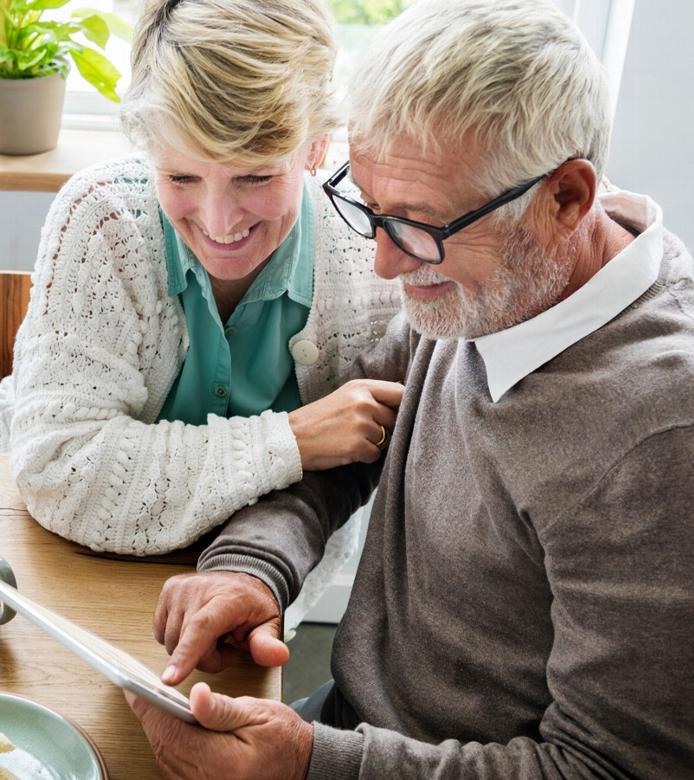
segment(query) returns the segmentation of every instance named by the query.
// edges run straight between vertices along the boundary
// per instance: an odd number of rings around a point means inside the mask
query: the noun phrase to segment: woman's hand
[[[383,438],[382,425],[388,435],[392,432],[404,388],[400,383],[376,380],[360,379],[348,382],[327,396],[289,413],[289,422],[297,441],[304,470],[324,470],[358,461],[374,463],[381,455],[379,444]]]

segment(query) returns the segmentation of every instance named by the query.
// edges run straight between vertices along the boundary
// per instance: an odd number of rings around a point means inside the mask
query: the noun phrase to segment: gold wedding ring
[[[381,447],[385,444],[388,435],[386,430],[383,425],[379,425],[380,430],[381,432],[381,436],[379,440],[375,442],[376,446]]]

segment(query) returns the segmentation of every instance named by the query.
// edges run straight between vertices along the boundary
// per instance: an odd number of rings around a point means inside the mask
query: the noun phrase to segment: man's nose
[[[416,270],[421,266],[421,262],[403,252],[392,240],[383,228],[377,228],[375,238],[377,246],[375,258],[375,273],[383,279],[393,279],[406,272]]]

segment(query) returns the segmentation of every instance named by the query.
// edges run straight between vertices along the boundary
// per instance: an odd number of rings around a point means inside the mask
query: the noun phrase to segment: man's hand
[[[281,620],[278,605],[270,589],[259,579],[243,573],[214,571],[174,576],[164,584],[154,615],[154,631],[156,639],[165,646],[171,657],[170,662],[162,676],[162,680],[169,685],[178,685],[195,667],[208,672],[218,672],[237,661],[242,651],[249,651],[255,663],[265,666],[282,666],[289,658],[288,647],[280,640]]]
[[[131,708],[140,721],[153,750],[159,768],[164,778],[179,780],[230,778],[237,780],[304,780],[309,766],[313,741],[313,728],[288,707],[278,702],[247,697],[232,698],[211,692],[206,683],[197,683],[190,692],[191,710],[201,726],[189,725],[130,693],[125,694]]]

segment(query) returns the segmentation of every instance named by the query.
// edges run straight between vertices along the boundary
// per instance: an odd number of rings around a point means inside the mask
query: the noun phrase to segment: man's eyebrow
[[[400,202],[391,205],[391,211],[410,211],[425,214],[435,221],[442,221],[441,215],[433,210],[429,204],[412,202]],[[375,199],[352,177],[352,181],[364,196],[366,200],[370,200],[374,203]]]

